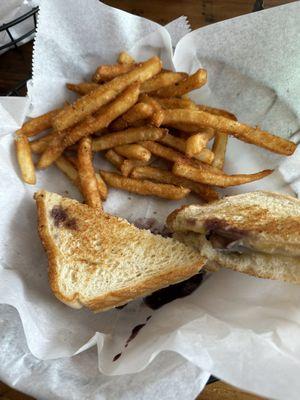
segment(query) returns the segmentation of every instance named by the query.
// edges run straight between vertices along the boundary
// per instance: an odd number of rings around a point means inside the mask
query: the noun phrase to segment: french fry
[[[189,99],[172,97],[170,98],[155,98],[157,97],[153,98],[160,104],[162,108],[167,109],[189,109],[198,110],[197,106],[193,101]]]
[[[94,115],[86,118],[86,120],[74,127],[61,132],[58,131],[46,150],[42,155],[38,163],[38,168],[45,168],[52,164],[62,153],[66,148],[74,144],[83,137],[87,136],[108,126],[112,121],[125,112],[137,101],[139,93],[139,84],[133,84],[124,90],[124,92],[119,95],[116,100],[105,106]]]
[[[144,127],[131,128],[118,132],[113,133],[109,133],[93,140],[93,151],[100,151],[119,146],[126,144],[134,143],[145,140],[157,140],[163,137],[167,130],[153,127],[149,126],[142,126]]]
[[[269,175],[274,171],[271,170],[264,170],[257,173],[251,174],[225,175],[227,174],[217,174],[207,168],[196,168],[190,165],[183,163],[178,162],[174,164],[172,171],[175,175],[187,178],[196,182],[219,187],[226,187],[240,185],[259,180]]]
[[[168,147],[162,145],[156,142],[150,141],[144,141],[140,142],[140,144],[151,152],[152,154],[172,162],[176,162],[184,159],[184,154],[178,152]]]
[[[181,81],[189,76],[185,73],[174,72],[168,71],[163,71],[158,74],[150,79],[146,81],[141,84],[141,93],[149,93],[171,85],[177,84],[180,80]]]
[[[208,127],[206,132],[196,133],[196,134],[189,137],[186,141],[186,148],[185,152],[188,157],[192,157],[200,153],[207,145],[210,140],[211,140],[215,133],[213,129],[209,128]]]
[[[176,129],[176,130],[180,131],[183,137],[188,137],[195,133],[199,132],[200,129],[204,129],[204,127],[202,127],[198,124],[178,123],[173,123],[171,127]],[[151,123],[156,126],[159,127],[165,124],[161,123],[163,122],[163,115],[160,114],[158,123],[154,123],[154,122],[156,118],[155,113],[151,118]]]
[[[125,129],[130,126],[137,121],[143,120],[148,118],[152,116],[154,112],[154,109],[148,104],[142,102],[135,104],[133,107],[120,117],[111,123],[113,124],[110,125],[110,129],[114,131],[117,131]]]
[[[146,166],[150,163],[151,159],[147,161],[135,160],[131,159],[127,159],[125,160],[124,160],[120,167],[121,174],[126,177],[127,177],[130,175],[134,168],[139,167]]]
[[[123,164],[124,160],[124,158],[118,154],[112,149],[109,149],[105,154],[105,158],[113,165],[118,169],[120,169],[122,164]]]
[[[179,200],[187,196],[190,192],[190,190],[186,188],[167,184],[155,183],[150,181],[127,178],[121,175],[115,173],[104,171],[99,171],[104,180],[108,185],[118,189],[124,190],[135,193],[141,195],[151,195],[171,200]]]
[[[170,133],[165,133],[163,137],[157,140],[161,143],[180,151],[180,152],[185,153],[186,151],[186,140],[183,139],[169,134]],[[193,159],[194,158],[205,163],[210,164],[213,162],[214,158],[214,153],[210,150],[206,148],[204,148],[200,153],[193,155]]]
[[[225,110],[211,107],[210,106],[202,105],[198,105],[196,106],[198,110],[207,112],[211,114],[218,115],[231,119],[237,121],[237,117],[233,114]]]
[[[124,145],[115,147],[114,149],[116,153],[122,156],[127,158],[139,160],[144,161],[146,162],[150,160],[151,156],[151,152],[142,146],[138,144],[127,144],[129,145]]]
[[[214,152],[207,148],[204,148],[200,153],[194,156],[194,158],[202,162],[207,164],[212,165],[215,157]]]
[[[139,100],[142,102],[147,104],[152,107],[152,109],[153,113],[161,110],[161,106],[160,106],[159,102],[152,97],[144,93],[139,95]]]
[[[55,162],[55,164],[71,181],[79,188],[80,188],[80,184],[79,179],[78,172],[76,168],[72,162],[64,156],[60,156]]]
[[[28,138],[22,134],[18,134],[15,139],[17,159],[20,168],[21,174],[23,181],[27,183],[32,185],[36,183],[36,178],[34,165],[32,160],[32,156]]]
[[[109,81],[118,76],[122,75],[131,71],[138,66],[142,65],[141,64],[137,64],[133,63],[135,64],[122,64],[106,65],[102,65],[97,68],[95,73],[93,77],[93,81],[97,83]]]
[[[159,142],[164,144],[175,149],[181,151],[179,152],[185,153],[186,147],[186,140],[183,139],[172,135],[167,132],[159,139],[158,140]]]
[[[204,163],[195,158],[191,159],[187,158],[184,154],[170,148],[162,145],[156,142],[149,141],[140,142],[141,145],[149,150],[152,154],[172,162],[185,163],[194,167],[197,168],[207,169],[215,174],[223,175],[223,172],[218,169]]]
[[[198,71],[186,78],[174,84],[167,87],[162,88],[152,93],[157,97],[167,98],[172,97],[180,97],[185,94],[191,91],[199,88],[203,86],[207,81],[207,74],[205,69],[199,69]]]
[[[60,110],[61,109],[56,109],[37,117],[31,119],[23,124],[22,127],[18,130],[16,132],[17,135],[24,135],[28,137],[34,136],[43,131],[52,127],[52,119],[57,115]]]
[[[295,143],[280,137],[273,135],[268,132],[260,130],[259,128],[255,128],[224,117],[215,115],[202,111],[185,110],[175,109],[173,110],[164,110],[163,112],[162,125],[166,125],[174,127],[179,123],[187,124],[194,124],[200,127],[210,127],[214,129],[236,137],[245,142],[259,146],[273,152],[284,155],[290,155],[294,153],[296,147]]]
[[[78,169],[78,160],[77,156],[72,156],[68,154],[65,154],[64,152],[63,157],[72,164],[74,168]]]
[[[95,173],[95,176],[97,181],[98,191],[102,200],[106,200],[108,195],[108,189],[106,184],[103,179],[100,175],[99,173]]]
[[[135,82],[142,82],[150,78],[160,72],[162,66],[159,57],[153,57],[131,71],[116,78],[111,81],[99,86],[98,88],[76,100],[75,102],[58,113],[53,120],[53,127],[57,130],[63,130],[74,125],[98,110],[104,105],[111,101],[126,88]]]
[[[81,192],[81,189],[78,172],[78,162],[77,157],[73,157],[66,155],[62,155],[55,161],[55,165],[74,183],[78,188]],[[99,193],[102,200],[106,200],[108,193],[108,189],[105,183],[99,174],[95,172]]]
[[[34,140],[29,143],[30,145],[31,150],[33,153],[40,154],[44,152],[47,148],[52,139],[56,136],[56,132],[54,131],[52,131],[52,132],[38,139],[36,139]]]
[[[214,140],[212,150],[214,154],[214,159],[212,165],[217,168],[221,170],[222,170],[224,166],[226,150],[228,140],[228,136],[226,133],[220,132],[216,132]]]
[[[135,62],[134,58],[127,53],[127,52],[124,51],[120,53],[118,57],[118,62],[121,64],[134,64]]]
[[[153,109],[149,104],[143,103],[138,103],[134,106],[123,115],[123,119],[129,124],[134,122],[138,120],[145,119],[149,117],[153,114],[154,110]]]
[[[151,124],[157,127],[160,127],[164,122],[165,114],[165,110],[161,109],[153,114],[151,118]]]
[[[133,169],[130,177],[137,179],[146,179],[153,180],[157,181],[161,183],[172,184],[178,186],[182,186],[187,188],[201,197],[204,201],[208,202],[217,200],[219,197],[218,193],[212,188],[208,186],[190,180],[185,178],[176,176],[172,172],[158,168],[151,167],[147,166],[141,166]]]
[[[81,189],[85,200],[88,205],[93,208],[102,209],[102,204],[99,191],[98,189],[98,185],[93,166],[92,157],[92,150],[91,139],[87,137],[80,139],[78,150],[78,172]]]
[[[100,86],[96,83],[92,82],[83,82],[77,84],[67,83],[66,86],[69,90],[74,92],[80,95],[84,95],[89,93],[94,90],[98,88]]]

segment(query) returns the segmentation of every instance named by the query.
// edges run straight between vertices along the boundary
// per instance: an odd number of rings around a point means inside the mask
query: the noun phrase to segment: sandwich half
[[[35,196],[38,213],[38,230],[49,260],[49,278],[51,287],[56,297],[69,306],[76,308],[87,307],[95,312],[106,310],[126,303],[138,297],[147,295],[159,289],[184,280],[198,273],[205,263],[205,259],[194,249],[172,238],[166,238],[138,228],[123,219],[103,213],[77,201],[44,191],[39,191]]]
[[[249,193],[227,197],[215,202],[203,206],[197,205],[185,206],[169,215],[166,226],[172,231],[176,233],[175,237],[182,242],[192,246],[199,251],[202,256],[208,259],[205,269],[216,270],[223,267],[242,272],[262,278],[281,280],[300,284],[300,200],[289,196],[271,192],[257,191]]]

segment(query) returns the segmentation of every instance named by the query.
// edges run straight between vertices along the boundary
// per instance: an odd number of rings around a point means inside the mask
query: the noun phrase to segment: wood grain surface
[[[264,8],[280,5],[291,1],[269,0],[262,1],[258,0],[152,0],[148,1],[136,0],[105,0],[104,3],[124,10],[137,15],[150,19],[163,25],[182,15],[187,16],[193,30],[202,26],[251,12],[264,3]],[[0,95],[3,95],[21,81],[25,79],[30,75],[31,71],[32,43],[28,43],[16,50],[12,50],[0,56]],[[197,400],[257,400],[262,398],[240,391],[222,382],[217,382],[206,387]],[[0,400],[30,400],[31,398],[10,388],[6,385],[0,382]]]

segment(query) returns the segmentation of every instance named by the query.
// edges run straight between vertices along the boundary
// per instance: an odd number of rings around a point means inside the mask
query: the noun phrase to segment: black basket
[[[0,51],[7,49],[18,49],[21,43],[24,39],[28,38],[33,35],[36,31],[37,23],[37,17],[38,7],[34,7],[29,11],[9,22],[0,26],[0,32],[6,31],[7,35],[8,35],[9,41],[0,47]],[[21,23],[26,20],[33,17],[34,27],[27,32],[22,35],[18,37],[14,37],[10,29]],[[22,81],[18,82],[16,86],[4,94],[7,96],[19,96],[21,95],[20,91],[25,87],[27,82],[31,77],[31,73],[29,73],[28,77]]]

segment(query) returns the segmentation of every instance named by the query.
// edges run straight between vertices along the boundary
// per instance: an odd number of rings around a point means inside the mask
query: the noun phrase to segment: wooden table
[[[262,4],[266,8],[290,2],[292,1],[268,0],[174,0],[152,0],[148,1],[134,0],[104,0],[103,2],[107,4],[124,10],[134,14],[139,15],[157,22],[163,25],[182,15],[186,15],[193,29],[216,22],[248,13],[260,8]],[[4,95],[7,91],[11,89],[19,82],[27,78],[30,74],[32,51],[32,43],[28,43],[17,50],[11,50],[0,57],[0,95]],[[198,398],[198,400],[258,400],[259,397],[244,393],[228,385],[221,382],[217,382],[206,387],[204,391]],[[0,383],[0,399],[25,400],[30,400],[29,397],[11,389],[7,386]]]

